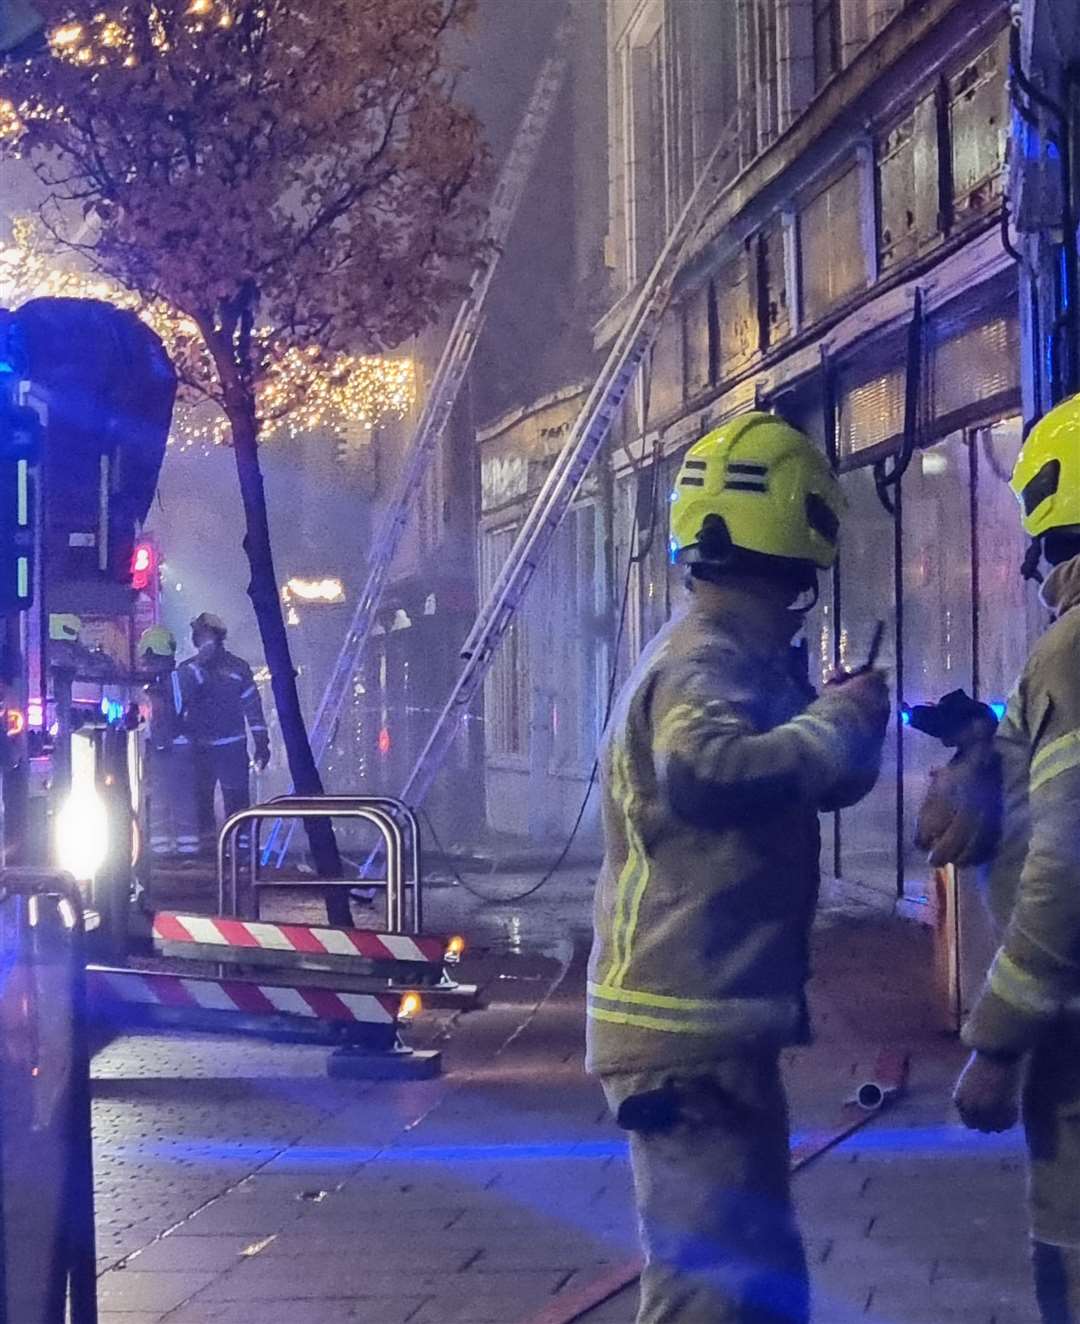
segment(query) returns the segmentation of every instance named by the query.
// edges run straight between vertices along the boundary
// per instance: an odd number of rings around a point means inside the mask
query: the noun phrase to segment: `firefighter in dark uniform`
[[[197,654],[183,664],[181,670],[189,669],[194,677],[196,696],[190,707],[191,726],[196,740],[199,827],[205,838],[215,837],[214,798],[217,786],[221,787],[225,818],[251,805],[248,738],[250,733],[255,765],[262,771],[271,758],[268,732],[259,692],[249,664],[225,649],[227,628],[220,618],[204,611],[192,621],[192,641]]]

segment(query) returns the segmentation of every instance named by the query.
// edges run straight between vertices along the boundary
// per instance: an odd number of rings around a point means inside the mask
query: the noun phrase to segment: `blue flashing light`
[[[669,559],[672,565],[677,564],[677,557],[679,548],[675,538],[671,537],[669,540]]]
[[[121,701],[102,698],[100,706],[101,711],[107,722],[111,724],[119,723],[123,718],[125,714],[125,706]]]
[[[1006,704],[1003,702],[993,702],[988,705],[995,716],[999,721],[1004,718],[1006,710]]]
[[[911,713],[910,706],[906,704],[901,706],[899,714],[902,725],[909,725],[911,720]]]

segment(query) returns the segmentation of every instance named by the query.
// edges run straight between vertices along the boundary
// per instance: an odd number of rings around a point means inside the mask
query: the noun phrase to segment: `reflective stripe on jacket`
[[[697,584],[687,611],[669,623],[642,656],[619,697],[601,755],[605,857],[596,893],[588,1001],[587,1065],[598,1074],[680,1065],[743,1050],[796,1042],[806,1036],[804,988],[808,974],[808,937],[818,890],[818,810],[854,802],[877,780],[882,739],[838,688],[816,700],[805,678],[794,674],[790,642],[800,618],[737,591]]]
[[[1050,572],[1043,589],[1043,601],[1059,617],[1033,649],[998,731],[997,746],[1002,756],[1005,805],[1003,844],[989,871],[989,897],[1003,937],[982,992],[962,1034],[968,1046],[990,1052],[1023,1052],[1031,1048],[1046,1025],[1064,1012],[1080,1012],[1080,556]]]

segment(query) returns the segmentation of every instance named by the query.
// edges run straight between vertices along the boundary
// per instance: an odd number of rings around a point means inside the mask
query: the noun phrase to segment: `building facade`
[[[715,205],[684,266],[665,325],[588,494],[611,521],[596,618],[594,692],[577,710],[579,774],[587,775],[602,722],[608,668],[617,656],[621,672],[665,618],[682,588],[667,566],[667,496],[682,454],[704,432],[754,405],[776,410],[811,435],[835,460],[849,504],[839,566],[806,623],[813,679],[863,660],[878,618],[888,626],[883,661],[894,677],[899,703],[880,785],[869,800],[837,817],[826,833],[824,868],[887,898],[926,891],[926,863],[911,844],[915,808],[941,747],[904,725],[899,704],[927,701],[959,687],[995,703],[1004,700],[1042,618],[1033,592],[1018,576],[1024,543],[1007,479],[1021,441],[1032,356],[1030,312],[1006,222],[1007,149],[1013,117],[1009,99],[1009,6],[1002,0],[606,0],[609,305],[593,329],[598,353],[609,345],[715,144],[725,144]],[[555,639],[568,622],[568,604],[534,589],[518,640],[498,661],[486,700],[488,797],[511,761],[532,769],[557,737],[558,707],[537,702],[534,639]],[[498,557],[515,528],[511,503],[482,521],[481,556]],[[548,797],[555,810],[519,812],[513,826],[556,837],[568,828],[568,807]],[[505,481],[522,483],[523,453],[498,458]],[[481,458],[512,432],[510,424],[482,434]]]

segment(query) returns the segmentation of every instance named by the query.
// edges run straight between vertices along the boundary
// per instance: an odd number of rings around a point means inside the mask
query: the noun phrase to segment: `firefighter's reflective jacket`
[[[809,931],[819,888],[819,811],[856,802],[872,787],[878,775],[884,727],[836,686],[817,699],[804,676],[797,676],[790,644],[800,618],[740,591],[697,585],[687,610],[664,628],[639,661],[616,706],[602,754],[606,855],[597,888],[588,998],[588,1067],[599,1074],[672,1066],[805,1040]]]
[[[198,675],[186,666],[161,671],[150,679],[144,688],[148,713],[147,726],[149,743],[154,749],[163,750],[176,744],[191,743],[190,718],[191,703],[196,699],[201,685]]]
[[[962,1034],[968,1046],[988,1052],[1022,1052],[1032,1047],[1046,1025],[1064,1012],[1080,1012],[1080,557],[1053,569],[1043,587],[1043,601],[1058,619],[1036,644],[1000,723],[995,743],[1002,756],[1004,791],[1004,827],[1001,847],[989,870],[989,900],[1004,935],[983,990]]]
[[[248,727],[257,745],[267,739],[267,727],[259,694],[251,669],[247,662],[220,647],[208,655],[200,654],[182,664],[180,671],[189,670],[194,676],[197,688],[197,698],[191,706],[191,725],[195,740],[202,745],[223,746],[246,741]]]

